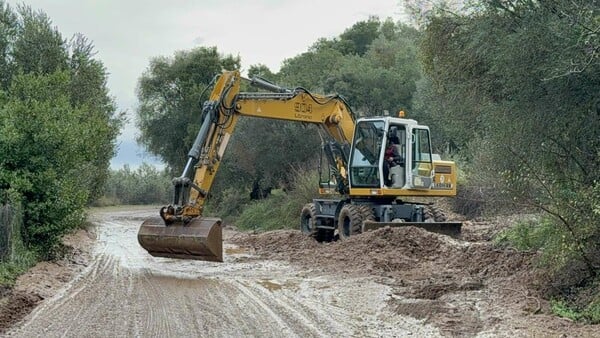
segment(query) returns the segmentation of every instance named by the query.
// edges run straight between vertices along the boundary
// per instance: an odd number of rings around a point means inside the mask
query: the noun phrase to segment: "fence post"
[[[11,240],[13,231],[14,221],[14,208],[8,203],[0,206],[0,260],[5,261],[12,259],[12,242]]]

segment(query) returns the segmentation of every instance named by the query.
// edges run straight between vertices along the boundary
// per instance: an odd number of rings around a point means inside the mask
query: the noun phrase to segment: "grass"
[[[579,309],[573,306],[570,306],[567,302],[560,300],[553,300],[551,303],[552,312],[558,316],[570,319],[574,321],[581,321],[590,324],[600,324],[600,298],[594,302],[590,303],[588,306],[583,309]]]
[[[293,198],[293,195],[288,194],[280,190],[274,190],[268,198],[261,200],[255,201],[246,206],[236,221],[236,224],[239,228],[249,230],[257,230],[259,229],[263,231],[286,228],[294,228],[297,224],[299,227],[299,217],[302,206],[308,201],[300,202]]]
[[[25,272],[30,268],[35,265],[38,261],[37,257],[31,252],[22,250],[20,253],[16,254],[12,261],[4,262],[0,262],[0,286],[7,287],[13,287],[18,277]]]

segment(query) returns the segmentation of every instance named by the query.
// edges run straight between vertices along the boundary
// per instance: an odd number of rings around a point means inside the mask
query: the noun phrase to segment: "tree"
[[[14,72],[14,66],[9,57],[11,55],[15,40],[17,36],[18,26],[18,21],[17,16],[8,5],[1,1],[0,2],[0,90],[6,91],[10,85],[10,81]]]
[[[114,155],[114,143],[121,121],[106,87],[106,73],[101,62],[93,58],[93,48],[81,37],[72,46],[73,56],[59,32],[51,26],[51,21],[43,12],[35,12],[28,7],[23,6],[15,13],[0,0],[0,29],[5,34],[0,39],[1,55],[0,66],[8,71],[2,74],[2,86],[0,95],[0,198],[6,195],[15,196],[23,203],[24,218],[23,236],[28,247],[44,257],[52,256],[62,234],[79,225],[83,219],[85,205],[98,196],[105,179],[109,160]]]
[[[18,10],[20,18],[18,26],[18,34],[13,46],[12,56],[15,64],[18,70],[23,73],[49,74],[58,71],[67,69],[67,48],[66,43],[59,32],[51,26],[51,20],[46,14],[40,11],[34,11],[28,6],[20,6]]]
[[[371,40],[367,50],[362,57],[354,55],[344,57],[337,67],[332,69],[325,83],[326,90],[342,93],[357,110],[368,116],[383,115],[385,111],[394,114],[401,110],[412,110],[412,100],[413,94],[416,90],[416,83],[421,76],[420,68],[417,59],[417,49],[416,45],[419,35],[417,31],[407,26],[400,24],[395,25],[389,20],[380,25],[379,36]]]
[[[337,45],[338,50],[345,55],[355,55],[362,56],[367,52],[371,44],[380,34],[380,21],[378,17],[372,16],[366,21],[360,21],[356,23],[350,28],[345,30],[340,36]]]
[[[152,153],[158,156],[175,172],[181,172],[187,159],[187,153],[191,147],[201,124],[200,120],[202,104],[211,90],[210,85],[213,78],[225,69],[230,70],[239,69],[240,58],[220,55],[216,48],[208,48],[202,47],[187,51],[177,52],[172,58],[162,57],[157,57],[151,60],[149,67],[139,79],[137,94],[140,103],[137,112],[137,119],[136,123],[141,132],[138,141],[142,144]]]
[[[123,118],[123,114],[115,114],[117,108],[113,100],[109,95],[107,84],[108,74],[102,62],[94,58],[95,53],[93,44],[84,36],[77,33],[71,40],[69,45],[71,54],[68,63],[70,74],[70,102],[72,106],[84,109],[86,113],[85,121],[94,121],[96,126],[86,138],[89,158],[85,158],[93,168],[101,168],[101,170],[89,170],[90,178],[90,203],[101,196],[103,187],[107,179],[110,160],[115,154],[115,140],[119,133]],[[112,140],[109,142],[97,142],[97,140]]]
[[[597,225],[600,221],[600,213],[596,212],[599,203],[600,160],[600,114],[598,94],[600,90],[599,22],[600,8],[594,2],[552,0],[543,2],[514,0],[510,1],[485,0],[478,2],[471,13],[451,14],[440,12],[429,19],[421,48],[421,55],[427,78],[419,87],[417,106],[427,111],[443,130],[447,141],[460,145],[463,156],[469,160],[470,178],[494,200],[494,205],[510,201],[522,206],[533,207],[545,212],[555,227],[545,239],[544,253],[556,271],[570,270],[571,283],[590,286],[600,270],[600,232]]]

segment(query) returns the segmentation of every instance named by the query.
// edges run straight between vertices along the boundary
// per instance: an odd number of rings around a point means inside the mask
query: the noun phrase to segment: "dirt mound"
[[[464,271],[472,276],[484,277],[486,278],[507,277],[511,276],[520,271],[528,271],[533,270],[533,261],[535,257],[535,253],[521,252],[510,249],[500,249],[495,247],[489,243],[473,244],[466,247],[462,253],[451,259],[449,264],[455,268]]]
[[[502,335],[524,327],[525,336],[554,336],[564,333],[575,336],[589,336],[594,329],[554,317],[551,313],[549,302],[544,300],[545,295],[537,286],[543,272],[535,266],[536,254],[497,247],[489,239],[512,223],[509,219],[466,222],[464,237],[459,240],[413,227],[387,227],[351,237],[347,240],[328,243],[319,243],[297,231],[290,230],[253,234],[238,233],[232,242],[241,246],[252,248],[256,254],[268,259],[287,260],[326,274],[376,277],[378,281],[392,287],[388,305],[396,313],[413,317],[438,327],[445,336]]]
[[[252,248],[259,253],[273,257],[282,258],[294,258],[293,253],[301,252],[311,250],[320,246],[320,243],[298,231],[292,230],[277,230],[258,234],[239,233],[231,237],[230,241],[241,246]]]
[[[347,240],[328,243],[319,243],[295,230],[276,231],[257,234],[240,234],[231,240],[236,244],[251,248],[263,258],[286,260],[311,268],[329,272],[338,272],[375,275],[394,278],[397,284],[403,286],[402,294],[421,299],[436,299],[445,294],[454,292],[484,289],[487,280],[494,278],[515,279],[525,282],[533,279],[533,262],[535,255],[507,249],[499,249],[489,242],[474,243],[462,241],[414,227],[386,227],[351,237]]]
[[[0,303],[0,333],[5,333],[6,330],[26,316],[43,298],[39,295],[22,292],[15,292],[11,291],[6,295],[5,295]]]
[[[351,237],[347,240],[328,243],[319,243],[297,231],[291,230],[268,232],[255,235],[238,236],[231,240],[238,245],[252,248],[261,256],[273,259],[283,259],[311,266],[326,267],[335,271],[360,272],[370,273],[374,271],[387,272],[406,270],[424,262],[433,261],[460,252],[452,239],[414,227],[384,228]]]

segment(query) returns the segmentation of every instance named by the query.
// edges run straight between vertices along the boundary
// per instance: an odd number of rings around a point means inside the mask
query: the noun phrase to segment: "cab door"
[[[410,156],[410,170],[408,174],[409,186],[414,189],[431,189],[433,182],[433,168],[430,136],[429,129],[425,127],[416,127],[411,129],[411,147],[409,147],[411,153]]]

